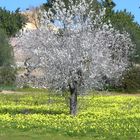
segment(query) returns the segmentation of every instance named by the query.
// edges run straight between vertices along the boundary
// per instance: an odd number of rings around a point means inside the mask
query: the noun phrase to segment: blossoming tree
[[[117,82],[124,71],[128,68],[129,62],[129,57],[130,51],[133,47],[131,40],[125,31],[123,34],[116,30],[109,24],[102,24],[103,11],[97,16],[94,11],[88,11],[90,3],[86,3],[86,0],[81,0],[80,3],[75,3],[71,0],[69,0],[70,6],[66,9],[64,3],[59,0],[57,0],[53,3],[53,7],[47,12],[43,11],[42,14],[41,27],[38,29],[33,31],[29,31],[25,33],[21,36],[17,38],[17,45],[26,51],[31,53],[30,57],[26,61],[26,67],[31,70],[37,68],[42,68],[44,71],[44,75],[43,82],[41,81],[47,88],[59,90],[64,91],[69,89],[70,95],[70,114],[76,115],[77,111],[77,95],[81,93],[86,90],[89,90],[97,88],[103,88],[107,78],[108,79],[115,79]],[[61,35],[57,32],[49,29],[47,24],[53,24],[63,31]],[[27,79],[30,80],[29,73]],[[55,9],[55,12],[52,10]]]

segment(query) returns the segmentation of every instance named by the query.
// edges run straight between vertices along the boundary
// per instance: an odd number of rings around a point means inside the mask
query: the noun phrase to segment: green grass
[[[0,140],[10,140],[8,139],[13,140],[94,140],[90,137],[72,137],[64,135],[63,135],[60,133],[51,133],[53,132],[49,133],[49,132],[44,133],[40,133],[35,131],[35,132],[30,130],[26,131],[15,129],[1,129],[0,132]]]
[[[115,94],[112,96],[106,96],[105,97],[105,93],[91,94],[86,96],[82,96],[78,98],[78,115],[75,117],[69,115],[68,99],[65,98],[68,96],[56,95],[55,93],[51,93],[44,89],[37,90],[29,89],[22,90],[23,94],[18,92],[15,94],[0,94],[0,140],[16,140],[14,139],[20,140],[25,139],[30,140],[34,139],[47,140],[106,140],[140,140],[140,97],[136,96],[115,96]],[[106,93],[107,94],[111,93]]]

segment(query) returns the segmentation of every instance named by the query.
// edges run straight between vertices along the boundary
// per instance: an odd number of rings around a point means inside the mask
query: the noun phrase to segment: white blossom
[[[83,0],[81,2],[74,5],[72,0],[69,0],[70,4],[69,9],[66,9],[65,5],[61,0],[57,0],[53,5],[53,9],[55,9],[55,13],[52,12],[51,9],[47,12],[43,10],[41,24],[42,25],[39,29],[24,33],[21,37],[17,38],[17,45],[23,49],[23,50],[28,51],[32,54],[28,62],[28,67],[38,68],[39,67],[43,69],[44,73],[44,77],[41,79],[34,79],[38,81],[38,86],[46,86],[44,87],[60,90],[69,89],[69,85],[71,85],[75,80],[78,84],[79,89],[86,89],[103,88],[104,85],[107,79],[115,79],[117,82],[123,73],[129,66],[129,61],[130,49],[134,47],[129,36],[127,32],[121,33],[114,29],[111,25],[111,23],[107,24],[101,22],[104,14],[104,9],[99,15],[95,15],[95,11],[88,11],[90,4]],[[48,24],[56,24],[57,27],[56,21],[60,22],[63,33],[61,36],[57,33],[47,28]],[[30,81],[30,76],[29,79],[26,81]],[[53,19],[54,23],[51,22]]]

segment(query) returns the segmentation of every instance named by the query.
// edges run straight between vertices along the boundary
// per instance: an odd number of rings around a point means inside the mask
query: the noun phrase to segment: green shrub
[[[12,86],[15,82],[16,76],[15,78],[16,71],[14,67],[11,66],[14,66],[14,61],[13,50],[10,44],[9,43],[9,39],[5,33],[1,28],[0,31],[0,88],[4,86]]]
[[[0,86],[10,86],[15,85],[16,75],[16,70],[14,68],[10,67],[0,67]]]
[[[132,68],[125,73],[121,82],[122,85],[121,86],[122,89],[128,91],[134,91],[135,89],[135,91],[140,89],[140,67],[134,67]]]
[[[116,83],[115,80],[111,79],[113,80],[108,80],[107,78],[107,82],[105,86],[104,85],[104,90],[112,91],[116,91],[120,92],[121,91],[125,92],[129,92],[133,91],[132,92],[140,90],[140,68],[138,65],[137,67],[133,67],[131,68],[123,74],[123,75],[120,79],[120,81]]]

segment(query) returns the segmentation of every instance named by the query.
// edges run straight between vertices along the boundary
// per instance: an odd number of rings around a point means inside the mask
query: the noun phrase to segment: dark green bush
[[[140,90],[140,66],[136,66],[129,69],[129,70],[124,73],[122,77],[121,77],[119,82],[115,83],[115,80],[111,79],[113,80],[108,80],[107,78],[107,82],[108,81],[104,87],[104,90],[113,91],[118,91],[129,92],[133,91],[132,92]]]
[[[0,87],[1,89],[6,86],[13,86],[15,82],[16,78],[15,76],[16,72],[15,68],[14,67],[15,64],[14,63],[13,49],[9,43],[9,39],[5,33],[1,28],[0,30]]]
[[[11,86],[15,85],[16,75],[15,77],[16,73],[16,70],[14,68],[10,67],[0,67],[0,86]]]
[[[135,91],[140,89],[140,67],[136,66],[138,67],[134,67],[127,71],[124,75],[121,83],[122,85],[121,86],[123,90],[129,91],[133,90],[131,91],[135,90]]]

